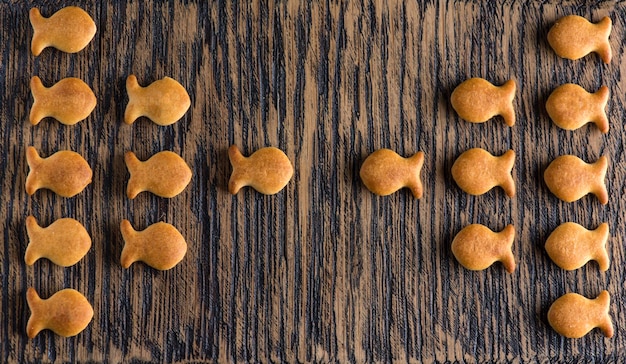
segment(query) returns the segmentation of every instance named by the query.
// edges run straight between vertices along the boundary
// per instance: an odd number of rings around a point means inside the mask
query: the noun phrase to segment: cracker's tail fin
[[[610,45],[609,38],[612,28],[612,22],[609,17],[605,17],[597,24],[600,28],[600,38],[598,41],[597,49],[594,51],[600,56],[604,63],[609,64],[612,58],[612,50]]]
[[[135,120],[141,116],[141,112],[136,100],[139,96],[138,93],[142,87],[138,83],[136,76],[131,74],[126,81],[126,87],[128,95],[129,101],[125,110],[124,119],[125,124],[132,124]]]
[[[605,110],[609,97],[609,90],[607,86],[603,86],[593,94],[599,99],[598,105],[600,105],[595,118],[595,123],[600,131],[603,133],[607,133],[609,130],[609,122]]]
[[[38,8],[32,8],[29,13],[30,21],[34,31],[31,44],[31,50],[34,56],[38,56],[43,50],[47,46],[45,38],[46,34],[40,30],[41,26],[47,20],[41,14]]]
[[[510,80],[501,86],[504,93],[502,109],[501,108],[500,114],[503,118],[506,124],[511,127],[515,125],[516,120],[515,111],[513,104],[513,101],[515,97],[516,89],[516,84],[514,80]]]

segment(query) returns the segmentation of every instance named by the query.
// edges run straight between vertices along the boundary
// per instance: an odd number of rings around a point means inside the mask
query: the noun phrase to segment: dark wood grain
[[[625,361],[624,247],[626,203],[624,181],[624,50],[625,4],[608,0],[587,6],[574,1],[387,1],[343,1],[311,2],[202,1],[108,2],[3,1],[0,5],[0,84],[1,96],[0,221],[3,240],[0,251],[1,301],[0,362],[199,362],[332,361],[500,362]],[[27,241],[24,222],[29,213],[46,225],[63,216],[81,220],[93,238],[93,247],[81,263],[65,269],[43,260],[28,268],[22,261]],[[29,313],[24,294],[31,285],[46,297],[63,288],[72,287],[84,293],[95,309],[94,321],[78,336],[66,339],[45,331],[30,341],[24,332]],[[67,200],[45,190],[28,197],[23,186],[28,172],[24,150],[33,144],[44,156],[65,148],[81,153],[94,169],[94,181],[83,193]],[[234,142],[247,154],[267,145],[283,149],[296,167],[294,177],[284,191],[265,197],[248,188],[233,197],[225,190],[231,169],[226,150]],[[127,218],[139,229],[161,220],[177,226],[190,246],[181,265],[162,273],[139,263],[123,270],[118,260],[124,243],[118,227]],[[49,119],[34,127],[27,122],[32,100],[28,81],[37,74],[47,86],[67,76],[79,77],[92,87],[99,103],[90,118],[69,128]],[[29,8],[38,6],[45,17],[69,4],[82,6],[94,19],[99,30],[88,48],[74,55],[47,49],[36,59],[30,52]],[[180,196],[166,200],[144,192],[132,201],[124,196],[128,175],[122,156],[130,149],[143,159],[163,149],[178,152],[195,171],[191,184]],[[124,79],[133,72],[143,86],[167,75],[179,81],[190,93],[193,105],[183,119],[171,126],[161,128],[144,118],[129,126],[122,122],[127,99]],[[574,203],[561,202],[548,191],[541,174],[552,158],[573,153],[590,162],[605,154],[611,161],[607,176],[610,204],[602,206],[591,196]],[[551,262],[542,246],[550,232],[565,220],[592,227],[609,222],[611,269],[602,273],[594,262],[568,273]],[[512,77],[519,85],[515,101],[517,124],[509,129],[500,118],[478,125],[459,120],[448,102],[452,89],[468,77],[483,77],[499,85]],[[552,301],[569,291],[595,297],[604,288],[612,294],[611,313],[617,333],[607,340],[596,330],[580,340],[563,339],[549,327],[545,314]],[[463,269],[449,251],[453,236],[469,223],[482,223],[497,231],[511,223],[517,228],[514,249],[519,268],[510,275],[498,264],[480,273]],[[416,201],[408,190],[378,198],[365,189],[357,174],[366,155],[385,146],[407,157],[420,149],[427,155],[423,169],[424,197]],[[462,192],[451,179],[450,167],[458,155],[471,147],[482,147],[497,155],[512,148],[517,154],[514,172],[518,195],[509,199],[500,188],[475,198]],[[575,62],[558,58],[547,44],[546,34],[553,21],[570,13],[596,21],[606,14],[613,19],[613,62],[605,66],[595,54]],[[558,128],[550,121],[543,104],[552,89],[570,81],[592,91],[606,84],[612,92],[607,109],[611,130],[606,136],[590,125],[572,133]]]

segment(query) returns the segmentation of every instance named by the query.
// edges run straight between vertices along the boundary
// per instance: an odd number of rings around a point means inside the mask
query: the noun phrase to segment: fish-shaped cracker
[[[48,18],[43,17],[38,8],[31,8],[29,16],[34,32],[31,45],[32,53],[37,56],[47,47],[53,47],[68,53],[76,53],[86,47],[93,38],[96,32],[96,25],[91,17],[81,8],[74,6],[69,6],[61,9]]]
[[[512,273],[516,266],[515,259],[512,252],[512,246],[515,236],[515,231],[513,225],[508,225],[500,232],[494,232],[485,226],[480,224],[472,224],[462,229],[455,237],[452,243],[451,248],[454,255],[461,265],[470,270],[483,270],[487,268],[497,261],[501,262],[508,273]]]
[[[451,173],[458,186],[466,192],[473,195],[482,195],[497,186],[501,187],[509,197],[513,197],[516,191],[516,187],[511,173],[515,159],[515,154],[513,150],[509,150],[500,156],[494,156],[485,150],[480,148],[474,148],[466,151],[459,156],[452,166]]]
[[[608,192],[604,181],[608,166],[608,158],[602,155],[595,163],[586,163],[578,157],[571,155],[564,155],[557,158],[551,162],[544,172],[544,179],[550,191],[556,196],[566,202],[572,202],[581,198],[590,193],[596,195],[601,204],[608,204]]]
[[[546,102],[546,109],[550,117],[557,126],[566,130],[575,130],[590,122],[595,124],[602,133],[607,133],[609,129],[609,122],[605,110],[609,97],[609,90],[607,86],[602,86],[599,90],[594,93],[590,93],[580,86],[575,84],[565,84],[558,87],[551,93]]]
[[[33,216],[28,216],[26,220],[27,233],[29,237],[29,244],[26,249],[25,256],[25,261],[27,265],[33,265],[39,258],[46,258],[58,265],[66,267],[76,264],[79,260],[83,258],[90,248],[92,243],[90,236],[81,223],[74,219],[70,218],[65,218],[59,219],[47,227],[40,227]]]
[[[286,186],[293,174],[293,167],[290,161],[282,150],[272,147],[266,147],[258,150],[248,157],[243,156],[237,146],[233,145],[228,150],[230,160],[233,170],[229,182],[229,193],[236,194],[243,186],[250,186],[260,193],[269,195],[276,194]]]
[[[31,90],[34,101],[30,114],[29,120],[32,125],[37,125],[44,117],[51,117],[66,125],[73,125],[88,117],[95,108],[97,101],[95,95],[88,85],[78,78],[65,78],[48,88],[44,86],[39,77],[35,76],[31,80]]]
[[[66,337],[74,336],[84,330],[91,321],[94,314],[92,306],[82,294],[73,289],[64,289],[57,292],[48,299],[41,299],[34,288],[30,287],[27,291],[26,296],[28,305],[31,311],[31,315],[27,324],[26,331],[29,338],[33,338],[41,331],[45,329],[49,329],[61,336]]]
[[[507,125],[511,127],[515,124],[516,120],[515,112],[513,102],[516,90],[516,84],[514,80],[510,80],[501,86],[495,86],[485,79],[479,78],[472,78],[463,82],[455,88],[451,95],[450,101],[454,109],[462,119],[474,123],[482,123],[487,121],[497,115],[501,115]]]
[[[154,268],[160,270],[167,270],[173,268],[182,260],[186,253],[187,249],[187,245],[184,238],[180,233],[173,225],[163,222],[159,222],[152,225],[142,231],[136,231],[128,220],[123,220],[121,224],[121,231],[125,243],[120,259],[122,267],[127,268],[136,261],[141,261]]]
[[[178,155],[170,151],[163,151],[155,154],[147,160],[142,162],[138,159],[134,153],[129,151],[125,155],[125,162],[130,173],[130,177],[127,188],[127,196],[132,199],[136,197],[140,192],[147,191],[151,192],[161,197],[170,198],[175,196],[182,192],[191,180],[192,175],[192,171],[183,159]]]
[[[574,60],[584,57],[592,52],[597,53],[606,64],[610,63],[612,56],[612,52],[609,40],[612,28],[612,22],[609,17],[605,17],[599,22],[595,24],[582,17],[575,15],[568,15],[556,21],[548,33],[547,39],[550,45],[558,56],[569,59]]]
[[[548,311],[547,317],[550,324],[557,333],[569,338],[579,338],[585,336],[588,332],[597,327],[601,329],[607,338],[613,337],[614,331],[611,318],[609,314],[610,304],[610,295],[606,290],[601,292],[597,298],[593,299],[589,299],[577,293],[568,293],[560,297],[553,303]]]
[[[555,229],[548,238],[545,245],[545,249],[552,260],[561,268],[567,270],[573,270],[581,267],[591,260],[594,260],[598,262],[600,270],[605,271],[609,269],[609,257],[606,249],[606,245],[609,235],[609,228],[608,223],[604,223],[594,230],[589,230],[578,224],[571,222],[566,222]]]
[[[415,198],[421,198],[423,193],[423,187],[420,176],[421,171],[424,161],[424,152],[417,152],[412,156],[407,158],[403,158],[395,152],[389,149],[379,149],[368,156],[363,163],[360,170],[360,176],[364,184],[369,190],[378,195],[383,196],[391,194],[404,187],[409,188]]]
[[[169,77],[165,77],[145,87],[141,87],[138,83],[136,76],[131,75],[127,78],[126,85],[129,101],[125,111],[124,120],[126,124],[131,124],[139,117],[144,116],[150,119],[155,123],[162,126],[173,124],[182,118],[191,105],[191,100],[186,90],[180,83]]]
[[[31,146],[27,148],[26,153],[27,162],[29,166],[30,170],[25,183],[26,192],[31,196],[39,189],[45,188],[49,189],[63,197],[71,197],[81,192],[92,180],[93,172],[83,157],[72,151],[59,151],[46,158],[41,158],[35,148]]]

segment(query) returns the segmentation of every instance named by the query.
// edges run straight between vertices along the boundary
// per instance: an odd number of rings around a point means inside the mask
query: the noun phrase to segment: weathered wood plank
[[[197,361],[336,361],[495,362],[622,361],[624,353],[624,247],[624,127],[624,4],[610,1],[581,6],[576,2],[369,1],[269,2],[208,1],[75,2],[93,16],[99,30],[87,49],[71,55],[48,49],[36,58],[31,55],[28,10],[36,5],[47,17],[64,5],[49,1],[7,1],[0,3],[0,84],[1,96],[0,222],[3,239],[0,251],[0,360],[7,362],[102,361],[116,362]],[[65,340],[46,331],[30,341],[24,333],[29,311],[23,294],[32,285],[45,297],[67,286],[83,292],[94,306],[94,320],[82,334]],[[66,215],[82,221],[93,238],[93,248],[81,262],[68,269],[43,260],[28,268],[22,261],[27,241],[24,220],[30,213],[46,224]],[[175,224],[190,243],[184,263],[165,273],[138,263],[126,271],[118,263],[123,244],[118,224],[126,217],[139,229],[161,220]],[[94,182],[80,195],[67,200],[44,190],[30,197],[23,188],[28,170],[24,153],[29,144],[47,155],[64,148],[82,153],[94,170]],[[226,149],[234,142],[247,154],[267,145],[282,148],[295,165],[295,176],[285,190],[274,196],[263,196],[247,188],[234,197],[226,191],[230,170]],[[28,82],[36,74],[48,85],[68,76],[80,77],[94,89],[99,105],[88,119],[70,128],[48,119],[34,127],[26,122],[32,103]],[[133,72],[144,85],[168,75],[178,80],[190,93],[193,105],[183,119],[170,127],[158,127],[144,118],[129,126],[121,122],[127,101],[125,78]],[[167,200],[145,193],[130,201],[124,196],[128,174],[122,156],[130,149],[143,159],[163,149],[178,152],[195,171],[191,184],[180,196]],[[609,245],[611,268],[603,274],[594,262],[574,272],[564,272],[551,262],[542,246],[551,231],[565,220],[593,227],[606,220],[612,229]],[[606,288],[613,296],[611,311],[617,334],[610,340],[595,332],[579,340],[565,340],[550,329],[545,315],[551,302],[569,290],[593,297]],[[517,232],[514,249],[519,268],[509,276],[498,264],[483,272],[468,272],[456,262],[449,248],[454,235],[468,223],[482,223],[497,230],[512,222]],[[499,118],[478,126],[461,121],[449,105],[450,92],[462,81],[475,75],[499,84],[511,78],[517,80],[516,125],[510,129]],[[542,179],[543,170],[554,157],[572,153],[590,162],[605,154],[612,161],[606,178],[611,199],[606,207],[590,196],[569,205],[550,194]],[[555,127],[544,110],[545,101],[552,89],[570,81],[592,90],[607,84],[612,95],[607,109],[612,128],[606,136],[590,125],[572,133]],[[596,21],[606,14],[613,19],[613,62],[605,66],[595,54],[575,62],[558,58],[545,41],[549,27],[560,16],[575,13]],[[482,147],[498,155],[511,148],[517,153],[514,171],[518,195],[509,199],[499,188],[479,197],[467,196],[453,182],[449,171],[458,154],[472,147]],[[365,189],[358,176],[361,163],[374,150],[388,147],[407,157],[420,149],[427,155],[423,170],[424,197],[417,201],[406,191],[378,198]]]

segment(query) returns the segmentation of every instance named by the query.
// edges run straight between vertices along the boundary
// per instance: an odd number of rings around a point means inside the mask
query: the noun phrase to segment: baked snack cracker
[[[594,163],[588,164],[576,156],[570,155],[565,155],[557,158],[547,167],[544,173],[544,179],[550,191],[556,196],[562,200],[568,202],[572,202],[581,198],[590,193],[596,195],[601,204],[608,204],[608,193],[604,181],[608,166],[608,157],[602,156]]]
[[[603,223],[596,230],[589,230],[578,224],[572,222],[568,222],[561,225],[554,230],[548,238],[545,245],[545,249],[552,260],[561,268],[567,270],[574,270],[581,267],[591,260],[597,261],[601,270],[606,271],[609,267],[609,259],[606,245],[609,235],[609,227],[607,223]]]
[[[258,150],[248,157],[244,157],[236,145],[232,145],[228,151],[231,164],[233,168],[228,187],[230,194],[236,194],[243,186],[250,186],[260,193],[269,195],[276,194],[286,186],[293,174],[293,168],[290,161],[282,150],[272,147],[266,147]]]
[[[182,260],[186,253],[187,249],[187,245],[184,238],[180,233],[173,225],[163,222],[159,222],[151,225],[143,231],[136,231],[128,220],[123,220],[121,224],[121,231],[125,244],[121,256],[121,263],[122,267],[127,268],[136,261],[141,261],[154,268],[160,270],[167,270],[173,268]]]
[[[602,133],[607,133],[609,129],[608,119],[605,110],[609,97],[609,88],[603,85],[596,93],[589,93],[581,87],[575,84],[564,84],[555,89],[548,98],[546,102],[546,109],[550,117],[557,126],[567,130],[574,130],[590,122],[595,124]]]
[[[31,8],[29,16],[34,32],[31,45],[32,53],[37,56],[47,47],[53,47],[68,53],[75,53],[86,47],[93,38],[96,32],[96,25],[91,17],[83,10],[75,6],[69,6],[61,9],[48,18],[43,17],[38,8]]]
[[[163,151],[155,154],[147,160],[142,162],[138,159],[134,153],[129,151],[125,155],[125,162],[130,173],[130,177],[127,188],[127,195],[130,199],[134,199],[140,192],[147,191],[151,192],[161,197],[170,198],[176,196],[184,190],[191,180],[192,175],[192,171],[183,159],[178,155],[170,151]]]
[[[90,87],[81,80],[77,78],[65,78],[48,88],[43,85],[39,77],[35,76],[31,79],[31,90],[34,100],[30,113],[29,120],[32,125],[37,125],[44,117],[51,117],[66,125],[73,125],[88,117],[95,108],[97,101],[95,96]]]
[[[73,289],[64,289],[57,292],[48,299],[41,299],[34,288],[30,287],[27,291],[26,296],[28,305],[31,311],[31,315],[27,324],[26,331],[29,338],[33,338],[41,331],[45,329],[50,329],[58,335],[65,337],[75,336],[86,328],[92,319],[94,314],[92,306],[82,294]]]
[[[39,258],[47,258],[55,264],[66,267],[76,264],[79,260],[83,258],[90,249],[92,242],[90,236],[81,223],[76,220],[69,218],[65,218],[59,219],[47,227],[40,227],[33,216],[28,216],[26,220],[26,226],[29,242],[25,252],[25,261],[27,265],[33,265]]]
[[[612,22],[610,18],[605,17],[599,22],[594,24],[582,17],[575,15],[568,15],[556,21],[548,33],[547,39],[550,45],[558,56],[572,60],[576,60],[583,57],[592,52],[597,53],[606,64],[610,63],[612,57],[612,53],[609,38],[612,28]]]
[[[512,273],[515,269],[516,265],[512,250],[512,246],[515,236],[515,231],[513,225],[508,225],[500,232],[494,232],[485,226],[480,224],[471,224],[462,229],[455,237],[452,243],[451,249],[457,261],[466,268],[470,270],[483,270],[487,268],[497,261],[502,263],[508,273]]]
[[[382,196],[391,194],[402,188],[406,187],[410,189],[414,197],[420,199],[423,194],[423,188],[420,176],[421,171],[424,161],[424,152],[417,152],[412,156],[405,159],[393,151],[388,149],[379,149],[368,156],[363,163],[360,170],[360,176],[363,182],[368,189],[375,194]]]
[[[604,289],[596,299],[589,299],[581,295],[574,293],[567,293],[556,300],[550,307],[547,315],[549,323],[556,332],[568,338],[579,338],[585,336],[588,332],[597,327],[601,329],[606,337],[611,338],[614,333],[612,322],[609,314],[610,304],[610,294]]]
[[[27,148],[26,153],[27,162],[30,169],[25,185],[26,191],[29,195],[33,195],[38,189],[44,188],[49,189],[63,197],[71,197],[81,192],[92,180],[93,172],[82,156],[72,151],[59,151],[55,153],[47,158],[41,158],[35,148],[31,146]]]
[[[473,148],[462,153],[457,159],[453,165],[451,171],[453,178],[459,187],[466,192],[472,195],[482,195],[497,186],[502,187],[505,192],[509,197],[514,197],[516,190],[515,184],[511,173],[515,159],[515,154],[513,150],[509,150],[501,156],[494,156],[483,149],[479,148]]]
[[[165,77],[145,87],[141,87],[138,83],[136,76],[131,75],[127,78],[126,85],[129,101],[125,111],[124,120],[126,124],[131,124],[139,117],[144,116],[150,119],[155,123],[162,126],[173,124],[183,117],[191,105],[191,101],[189,95],[182,85],[175,80],[169,77]]]
[[[516,85],[514,80],[510,80],[501,86],[495,86],[484,79],[480,78],[472,78],[463,82],[455,88],[451,95],[451,104],[454,109],[462,119],[474,123],[481,123],[486,121],[497,115],[501,115],[508,126],[513,126],[516,120],[513,102],[516,90]]]

